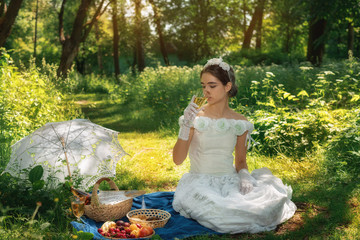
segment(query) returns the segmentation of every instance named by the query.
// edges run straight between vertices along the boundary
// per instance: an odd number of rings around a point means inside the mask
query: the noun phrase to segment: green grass
[[[122,132],[150,132],[160,124],[148,117],[152,115],[152,110],[149,108],[134,109],[134,107],[129,104],[126,105],[114,103],[114,101],[109,100],[108,94],[94,94],[80,94],[72,95],[68,96],[68,100],[74,100],[77,105],[81,107],[82,111],[86,117],[95,123],[108,128]]]
[[[256,148],[248,153],[248,164],[250,170],[263,167],[267,167],[286,184],[292,185],[293,191],[293,200],[299,207],[295,217],[284,223],[275,231],[257,234],[244,234],[217,236],[200,236],[191,239],[231,239],[235,238],[244,239],[356,239],[360,234],[359,224],[360,220],[359,204],[360,194],[359,182],[345,184],[331,180],[323,163],[325,161],[324,148],[319,147],[316,151],[299,159],[294,159],[281,154],[271,157],[263,156]],[[174,191],[178,181],[184,173],[189,170],[190,164],[188,158],[181,166],[176,166],[172,161],[172,149],[177,137],[175,132],[169,131],[146,131],[137,121],[130,121],[124,125],[124,119],[115,117],[115,113],[123,110],[121,105],[114,106],[111,102],[102,100],[92,102],[99,107],[109,110],[113,109],[113,115],[103,115],[101,111],[93,111],[89,114],[90,120],[119,131],[119,142],[129,155],[123,158],[117,166],[116,184],[122,189],[137,189],[149,192],[164,191]],[[86,106],[82,106],[84,110],[90,106],[89,101]],[[78,100],[87,96],[77,95]],[[149,120],[143,119],[143,124]],[[90,98],[96,99],[94,94]]]
[[[240,92],[231,104],[235,110],[243,113],[254,122],[257,130],[253,135],[261,144],[248,153],[248,163],[250,170],[267,167],[286,184],[293,187],[293,200],[299,208],[294,217],[279,226],[278,230],[257,234],[243,234],[212,237],[202,236],[195,239],[357,239],[360,234],[360,214],[359,210],[360,188],[359,168],[360,122],[354,123],[360,116],[359,73],[360,66],[356,60],[327,64],[320,68],[301,66],[235,67]],[[54,86],[56,71],[41,73],[35,67],[22,71],[5,64],[3,68],[11,74],[0,74],[1,84],[0,93],[0,167],[4,167],[10,158],[10,145],[46,122],[84,117],[100,125],[119,131],[119,141],[128,154],[118,165],[115,181],[119,188],[145,190],[149,193],[159,191],[174,191],[181,176],[190,169],[189,159],[179,166],[173,165],[171,153],[178,131],[177,120],[191,97],[192,91],[199,87],[198,76],[201,67],[172,67],[148,68],[138,75],[124,74],[120,85],[114,84],[113,79],[94,74],[83,76],[73,72],[70,77]],[[69,210],[68,195],[72,194],[63,185],[51,192],[33,189],[29,182],[20,181],[3,174],[0,178],[0,239],[70,239],[74,233],[70,222],[75,219]],[[38,200],[43,203],[31,226],[29,222]],[[309,96],[294,100],[300,90],[306,90]],[[87,92],[80,94],[70,94],[76,92]],[[78,106],[83,111],[78,113]],[[290,99],[289,94],[296,96]]]

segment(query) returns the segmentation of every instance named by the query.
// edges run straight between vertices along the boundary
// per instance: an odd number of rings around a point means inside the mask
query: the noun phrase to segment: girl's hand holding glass
[[[196,97],[195,95],[194,95],[191,100],[188,106],[185,108],[184,113],[184,125],[190,127],[195,118],[200,110],[201,110],[197,104],[194,101]]]
[[[180,139],[187,141],[189,137],[190,131],[190,129],[194,120],[197,115],[202,109],[201,107],[200,107],[195,103],[194,102],[196,96],[194,95],[191,100],[188,106],[186,107],[184,111],[184,115],[182,121],[180,125],[179,138]]]

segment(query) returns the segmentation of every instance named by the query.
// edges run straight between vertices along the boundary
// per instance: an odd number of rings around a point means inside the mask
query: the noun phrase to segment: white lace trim
[[[184,116],[185,115],[180,116],[179,121],[179,123],[178,121],[180,127],[181,126],[186,125],[188,127],[193,127],[194,126],[193,122],[191,122],[185,123]]]
[[[224,133],[228,131],[232,131],[236,134],[235,135],[239,136],[243,135],[246,131],[248,131],[246,141],[245,145],[246,144],[249,150],[252,144],[257,145],[258,143],[251,137],[251,133],[254,129],[254,124],[246,120],[241,120],[229,119],[225,118],[215,119],[203,116],[197,116],[194,121],[193,126],[194,128],[200,132],[204,132],[210,128],[214,128],[217,132]]]
[[[248,121],[244,120],[226,119],[227,118],[214,119],[207,117],[201,116],[199,116],[195,118],[194,123],[194,128],[201,132],[206,131],[208,128],[213,127],[216,131],[220,132],[224,132],[229,131],[229,130],[234,131],[235,134],[239,136],[243,134],[247,131],[250,133],[254,130],[254,127],[252,123]]]

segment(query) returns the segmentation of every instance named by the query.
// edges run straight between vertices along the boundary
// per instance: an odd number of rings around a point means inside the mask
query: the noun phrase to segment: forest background
[[[177,121],[195,91],[200,90],[199,75],[202,66],[210,57],[222,57],[234,67],[240,93],[230,101],[231,107],[247,116],[255,125],[253,136],[260,144],[249,151],[249,169],[267,166],[294,189],[293,198],[299,209],[295,217],[273,232],[251,235],[244,234],[239,237],[254,239],[354,239],[360,234],[360,212],[359,207],[360,187],[360,122],[359,118],[360,88],[360,0],[228,0],[142,0],[74,0],[0,0],[0,7],[0,173],[4,170],[11,156],[11,145],[47,122],[86,118],[98,124],[121,132],[119,141],[131,157],[123,159],[118,165],[115,181],[121,189],[144,189],[149,192],[174,190],[179,179],[189,168],[188,160],[183,166],[175,167],[171,159],[171,150],[177,135]],[[73,230],[69,222],[75,219],[69,211],[69,185],[60,185],[55,189],[47,189],[53,179],[33,181],[34,176],[24,180],[3,173],[0,177],[0,236],[4,239],[64,239],[89,237]]]

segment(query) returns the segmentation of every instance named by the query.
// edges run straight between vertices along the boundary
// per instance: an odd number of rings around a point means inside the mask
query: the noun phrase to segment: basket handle
[[[92,191],[91,204],[91,205],[95,206],[99,206],[100,204],[97,192],[99,187],[100,183],[106,180],[109,184],[111,189],[116,190],[114,191],[119,191],[119,190],[115,183],[110,178],[104,177],[105,178],[100,178],[95,184]]]

